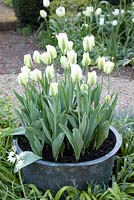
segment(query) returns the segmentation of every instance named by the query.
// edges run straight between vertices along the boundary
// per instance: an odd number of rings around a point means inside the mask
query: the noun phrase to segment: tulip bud
[[[58,45],[60,49],[64,52],[64,50],[68,48],[68,41],[69,43],[68,38],[66,33],[60,33],[56,36],[58,40]]]
[[[88,17],[90,17],[92,14],[94,10],[94,9],[91,5],[90,7],[86,7],[86,10],[84,11],[83,12],[84,15]]]
[[[40,16],[45,19],[47,16],[47,12],[44,10],[40,10]]]
[[[108,60],[105,64],[103,69],[104,73],[109,74],[113,71],[115,63],[114,65],[114,62],[109,61]]]
[[[105,97],[105,102],[109,104],[111,99],[111,97],[112,96],[108,95]]]
[[[80,86],[80,90],[81,90],[83,94],[88,94],[88,85],[86,84],[81,84]]]
[[[71,77],[73,82],[79,82],[82,78],[82,71],[79,65],[78,64],[74,64],[72,65],[71,66]]]
[[[67,52],[67,57],[70,65],[71,64],[76,64],[77,60],[77,53],[73,50]]]
[[[91,62],[91,60],[89,56],[89,53],[88,52],[84,52],[82,61],[82,65],[85,67],[89,67],[88,66]]]
[[[55,47],[51,45],[46,45],[46,48],[49,55],[50,53],[50,57],[52,61],[53,60],[57,57],[57,53]]]
[[[54,68],[53,65],[48,65],[46,68],[46,76],[48,80],[52,80],[54,78],[55,74]]]
[[[88,78],[87,83],[88,85],[92,85],[96,84],[97,80],[97,78],[96,71],[91,71],[93,72],[88,72]]]
[[[41,57],[40,53],[36,50],[37,51],[34,51],[33,55],[33,59],[35,63],[40,64],[41,62]]]
[[[47,52],[45,52],[41,54],[41,59],[44,64],[50,65],[51,63],[51,58],[49,53]]]
[[[97,60],[97,64],[99,69],[102,70],[103,70],[103,68],[105,64],[106,60],[105,62],[105,57],[99,57]]]
[[[18,81],[20,86],[26,86],[28,82],[28,74],[26,73],[20,73],[18,76]]]
[[[49,95],[52,96],[56,96],[58,93],[58,84],[59,83],[55,82],[50,84]]]
[[[118,21],[117,20],[113,20],[112,22],[112,26],[116,26],[118,23]]]
[[[65,69],[69,68],[68,60],[66,56],[61,56],[60,61],[62,68]]]
[[[97,8],[95,12],[96,17],[97,16],[101,14],[102,10],[101,8]]]
[[[21,72],[27,74],[29,74],[30,70],[31,71],[27,66],[23,66],[21,69]]]
[[[87,52],[92,50],[95,45],[95,40],[93,35],[89,36],[84,37],[83,42],[83,47],[86,52],[87,50]]]
[[[120,9],[116,9],[111,13],[115,16],[118,16],[120,11],[118,10]]]
[[[30,77],[33,81],[37,81],[37,82],[42,79],[42,74],[40,70],[36,69],[30,72]]]
[[[31,68],[33,64],[32,59],[30,54],[26,54],[25,56],[24,54],[24,63],[27,67]]]
[[[50,1],[48,0],[43,0],[43,6],[45,7],[49,7],[50,3]]]
[[[63,17],[65,14],[65,8],[61,6],[56,9],[56,13],[58,17]]]
[[[99,25],[102,26],[104,25],[104,21],[105,17],[104,15],[100,15]]]

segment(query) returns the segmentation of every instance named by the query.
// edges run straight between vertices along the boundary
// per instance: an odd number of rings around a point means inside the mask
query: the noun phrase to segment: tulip
[[[58,83],[56,82],[54,82],[50,84],[49,95],[52,96],[56,96],[58,93]]]
[[[33,81],[37,81],[37,82],[42,79],[42,74],[40,70],[36,69],[30,72],[30,77]]]
[[[73,50],[67,52],[67,57],[70,65],[71,64],[76,64],[77,60],[77,53]]]
[[[84,37],[83,42],[83,47],[86,52],[87,50],[87,52],[92,50],[95,45],[95,40],[93,35],[89,36]]]
[[[88,85],[86,84],[82,84],[80,85],[80,89],[84,94],[88,94]]]
[[[94,9],[91,5],[91,7],[86,7],[86,10],[84,11],[83,12],[84,15],[88,17],[90,17],[92,14]]]
[[[114,62],[109,61],[108,60],[105,64],[103,69],[104,73],[109,74],[113,71],[115,63],[114,65]]]
[[[45,19],[47,16],[47,12],[44,10],[40,10],[40,16]]]
[[[117,20],[113,20],[112,22],[112,26],[116,26],[118,23],[118,21]]]
[[[132,18],[132,22],[134,23],[134,18]]]
[[[24,63],[27,67],[31,68],[33,64],[32,59],[30,54],[26,54],[25,56],[24,54]]]
[[[105,63],[105,57],[99,57],[97,60],[97,64],[99,69],[102,70],[103,70]]]
[[[79,65],[78,64],[74,64],[72,65],[71,66],[71,77],[73,82],[79,82],[82,78],[82,71]]]
[[[56,9],[56,13],[58,17],[63,17],[65,14],[65,8],[61,6]]]
[[[35,63],[40,64],[41,62],[41,56],[39,52],[40,51],[35,50],[37,51],[34,51],[33,55],[33,59]]]
[[[46,47],[47,51],[50,56],[51,60],[53,60],[57,57],[57,53],[55,47],[51,45],[46,45]]]
[[[99,24],[101,26],[105,25],[104,24],[104,20],[105,16],[104,15],[100,15]]]
[[[43,0],[43,6],[45,7],[49,7],[50,3],[50,1],[48,0]]]
[[[91,62],[91,60],[89,56],[89,53],[88,52],[84,52],[82,61],[82,65],[85,67],[89,67],[88,66]]]
[[[101,8],[97,8],[95,12],[96,17],[97,16],[101,14],[102,10]]]
[[[28,74],[26,73],[20,73],[18,76],[18,81],[20,86],[26,86],[28,82]]]
[[[119,9],[115,9],[112,13],[114,16],[118,16],[119,14]]]
[[[73,46],[73,42],[71,41],[69,41],[68,44],[67,50],[70,51],[72,50]]]
[[[47,52],[45,52],[41,54],[41,59],[44,64],[50,65],[51,63],[51,58],[49,53]]]
[[[108,103],[110,102],[111,98],[110,94],[109,96],[108,94],[105,98],[105,102]]]
[[[53,65],[48,65],[46,68],[46,76],[48,80],[52,80],[54,78],[55,74],[54,68]]]
[[[96,84],[97,80],[97,78],[96,71],[91,71],[93,72],[88,72],[88,77],[87,84],[91,86],[92,85]]]
[[[60,49],[64,52],[64,50],[68,48],[68,42],[69,44],[68,38],[66,33],[60,33],[56,36],[58,40],[58,45]]]
[[[26,66],[24,66],[21,68],[21,72],[24,73],[29,74],[31,70]]]
[[[61,56],[60,61],[62,68],[65,69],[69,68],[68,60],[66,56]]]

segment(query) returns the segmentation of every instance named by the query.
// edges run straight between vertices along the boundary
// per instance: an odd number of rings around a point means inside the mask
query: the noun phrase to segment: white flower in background
[[[77,53],[73,50],[69,51],[67,51],[67,57],[70,65],[71,64],[76,64],[77,62]]]
[[[41,54],[41,59],[44,64],[49,65],[51,64],[51,58],[49,53],[47,52],[45,52]]]
[[[69,68],[69,65],[68,60],[66,56],[61,56],[60,60],[61,66],[64,70],[65,69]]]
[[[83,12],[84,15],[88,17],[90,17],[93,13],[94,9],[91,5],[90,7],[86,7],[86,10],[84,11]]]
[[[43,0],[43,6],[45,7],[49,7],[50,3],[50,1],[48,0]]]
[[[64,52],[65,49],[68,49],[68,42],[69,44],[68,38],[66,33],[60,33],[57,35],[56,36],[58,40],[58,45],[60,49]]]
[[[92,85],[96,84],[97,80],[97,78],[96,71],[91,71],[93,72],[88,72],[88,77],[87,84],[91,86]]]
[[[33,59],[35,63],[40,64],[41,62],[41,56],[39,52],[40,51],[35,50],[33,54]]]
[[[104,64],[105,66],[106,58],[104,57],[98,57],[97,61],[97,65],[100,70],[103,70]]]
[[[63,17],[65,14],[65,8],[61,6],[56,9],[56,13],[58,17]]]
[[[83,93],[87,94],[88,92],[88,85],[86,84],[82,84],[80,85],[80,89]]]
[[[108,95],[105,97],[105,102],[108,103],[110,103],[111,97],[112,96]]]
[[[46,45],[47,52],[50,56],[51,60],[53,60],[57,57],[57,53],[55,47],[51,45]]]
[[[46,76],[48,80],[52,80],[53,79],[55,75],[55,71],[53,65],[48,65],[46,68]]]
[[[73,82],[79,82],[82,78],[82,71],[79,65],[78,64],[74,64],[72,65],[71,66],[71,77]]]
[[[70,41],[69,40],[67,50],[70,51],[73,49],[73,43],[74,42]]]
[[[102,13],[102,9],[101,8],[97,8],[95,12],[95,15],[98,16]]]
[[[21,68],[21,72],[24,73],[29,74],[29,72],[32,71],[28,68],[30,67],[24,66]]]
[[[22,167],[24,163],[24,160],[17,160],[16,166],[17,170],[20,170]]]
[[[93,35],[89,36],[84,37],[83,42],[83,46],[84,50],[88,52],[92,50],[95,45],[95,39]]]
[[[112,26],[117,26],[118,22],[117,20],[114,20],[110,23],[112,23]]]
[[[40,16],[45,19],[47,16],[47,12],[44,10],[40,10]]]
[[[24,54],[24,63],[27,67],[31,68],[33,64],[32,59],[30,54],[26,54],[25,56]]]
[[[99,24],[101,26],[103,26],[104,25],[105,15],[100,15]]]
[[[115,63],[114,65],[114,62],[109,61],[108,60],[105,64],[103,69],[104,73],[109,74],[113,71]]]
[[[134,2],[132,2],[132,6],[134,9]]]
[[[122,14],[120,15],[124,15],[125,12],[124,9],[121,9],[120,13]]]
[[[42,79],[42,74],[40,70],[38,69],[36,69],[30,72],[30,77],[33,81],[37,81],[37,82]]]
[[[90,26],[88,24],[84,23],[83,25],[82,23],[82,28],[86,28],[86,29]]]
[[[56,96],[58,93],[58,83],[56,82],[54,82],[50,84],[49,95],[52,96]]]
[[[28,82],[28,73],[20,73],[18,76],[18,81],[20,86],[26,86]]]
[[[9,152],[8,157],[7,157],[9,162],[14,163],[15,163],[16,159],[16,155],[14,151],[10,151],[12,152]]]
[[[120,12],[119,9],[115,9],[112,13],[114,16],[118,16]]]
[[[134,18],[132,18],[132,22],[134,23]]]
[[[85,52],[83,53],[82,64],[84,67],[88,67],[88,66],[91,62],[91,60],[89,56],[89,53],[87,52]]]

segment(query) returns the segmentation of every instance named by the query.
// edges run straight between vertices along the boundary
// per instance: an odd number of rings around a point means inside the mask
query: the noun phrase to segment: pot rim
[[[122,138],[118,131],[112,126],[109,127],[109,128],[114,134],[116,141],[114,148],[107,154],[99,158],[92,160],[83,162],[75,163],[59,163],[42,160],[39,160],[34,163],[41,164],[52,167],[59,167],[57,166],[64,167],[77,167],[91,165],[89,166],[96,164],[101,163],[108,159],[109,159],[115,155],[119,149],[121,145],[122,141]],[[17,138],[18,137],[13,138],[13,146],[14,144],[17,148],[18,153],[21,153],[22,151],[23,150],[19,147],[18,143]]]

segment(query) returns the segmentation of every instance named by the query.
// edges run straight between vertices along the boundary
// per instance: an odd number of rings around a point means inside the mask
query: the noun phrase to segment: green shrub
[[[24,37],[30,36],[31,35],[33,31],[31,26],[29,25],[27,25],[23,27],[18,27],[17,31],[20,33],[18,34],[20,34]]]
[[[11,7],[12,7],[12,0],[3,0],[3,2],[4,2],[6,6]]]
[[[38,24],[38,20],[39,14],[41,9],[44,9],[43,5],[42,0],[13,0],[13,6],[17,17],[20,23],[25,25],[30,24],[34,26],[37,26]]]

